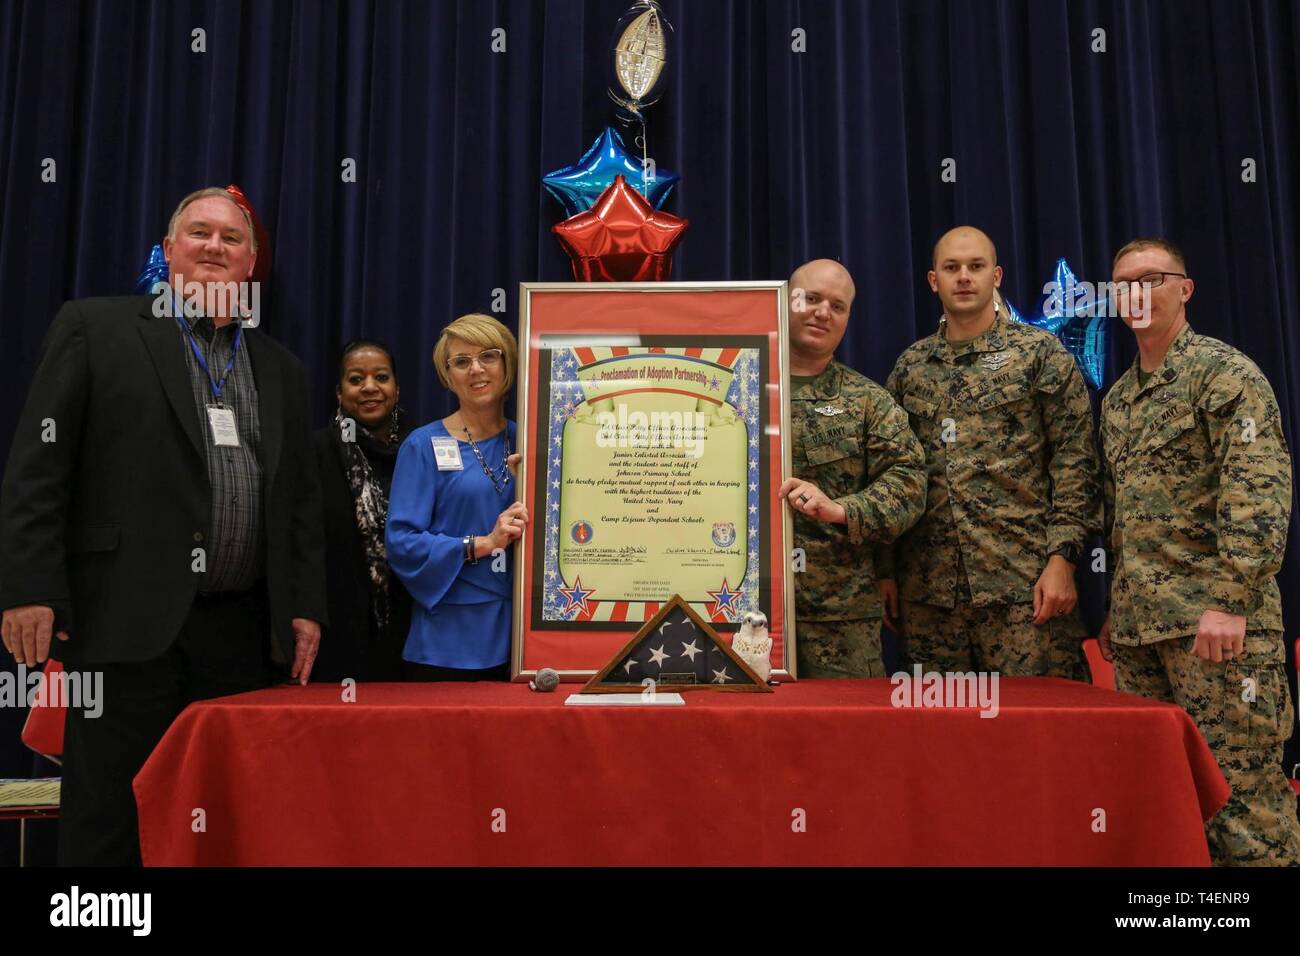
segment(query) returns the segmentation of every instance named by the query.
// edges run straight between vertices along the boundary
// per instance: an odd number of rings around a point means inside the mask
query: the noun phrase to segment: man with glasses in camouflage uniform
[[[1292,496],[1291,461],[1274,392],[1257,366],[1241,352],[1215,339],[1196,334],[1186,320],[1186,304],[1195,288],[1179,248],[1164,239],[1137,239],[1120,248],[1112,264],[1120,315],[1135,334],[1140,355],[1108,392],[1101,411],[1106,529],[1113,572],[1110,613],[1100,635],[1101,653],[1114,661],[1117,689],[1176,703],[1193,717],[1232,789],[1229,803],[1205,826],[1211,857],[1220,865],[1300,865],[1300,831],[1295,798],[1280,765],[1283,744],[1294,728],[1293,708],[1286,679],[1280,594],[1275,577],[1284,556]]]

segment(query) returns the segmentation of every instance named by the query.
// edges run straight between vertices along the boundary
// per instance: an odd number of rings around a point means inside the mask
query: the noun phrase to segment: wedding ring
[[[808,503],[809,499],[807,495],[800,493],[799,500],[804,503]]]

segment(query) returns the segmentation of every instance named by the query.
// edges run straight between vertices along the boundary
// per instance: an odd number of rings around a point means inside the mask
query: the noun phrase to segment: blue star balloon
[[[1108,300],[1096,301],[1092,284],[1078,281],[1064,258],[1059,258],[1053,279],[1045,288],[1045,298],[1039,311],[1027,319],[1005,300],[1011,319],[1041,328],[1057,336],[1074,358],[1086,380],[1095,389],[1100,390],[1105,380],[1111,325],[1108,313]]]
[[[165,258],[160,244],[155,244],[152,248],[146,262],[135,283],[134,291],[138,294],[144,294],[151,293],[155,284],[159,282],[167,282],[169,273],[168,264]]]
[[[592,208],[598,198],[613,182],[616,176],[623,175],[628,183],[642,193],[654,208],[659,209],[680,179],[679,174],[661,167],[655,168],[655,178],[643,184],[641,163],[627,152],[620,136],[613,128],[607,127],[589,149],[576,163],[545,175],[542,180],[544,187],[564,207],[566,217],[570,218]]]

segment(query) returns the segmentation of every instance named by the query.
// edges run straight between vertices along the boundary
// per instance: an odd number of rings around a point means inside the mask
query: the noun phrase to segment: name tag
[[[439,471],[456,470],[463,470],[463,465],[457,440],[453,438],[444,438],[434,437],[431,439],[437,467]]]
[[[239,447],[240,443],[233,408],[221,405],[208,405],[207,410],[214,446]]]

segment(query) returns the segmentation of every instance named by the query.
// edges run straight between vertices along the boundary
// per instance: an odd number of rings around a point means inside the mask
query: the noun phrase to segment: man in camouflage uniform
[[[837,261],[816,259],[799,267],[790,278],[790,325],[792,456],[794,475],[783,482],[778,493],[792,507],[795,545],[804,552],[804,571],[795,575],[797,671],[800,677],[885,677],[880,637],[880,606],[872,560],[872,544],[892,541],[915,522],[924,508],[925,484],[924,457],[902,411],[881,387],[832,358],[845,332],[855,291],[851,276]]]
[[[1107,538],[1112,558],[1111,610],[1100,637],[1102,654],[1114,662],[1117,689],[1180,704],[1196,722],[1233,790],[1229,802],[1205,828],[1211,856],[1217,864],[1300,864],[1300,831],[1295,798],[1280,765],[1283,744],[1293,730],[1293,708],[1286,682],[1280,598],[1275,576],[1283,560],[1291,502],[1291,463],[1273,391],[1256,365],[1239,350],[1195,332],[1186,322],[1185,305],[1194,290],[1179,249],[1163,239],[1138,239],[1121,248],[1112,265],[1122,319],[1133,329],[1140,350],[1136,362],[1114,384],[1103,402],[1102,421]]]
[[[959,226],[937,242],[929,282],[945,309],[938,331],[915,343],[901,355],[885,386],[906,410],[926,453],[929,480],[926,513],[892,551],[882,548],[877,555],[887,622],[893,626],[901,595],[906,648],[912,663],[937,672],[995,671],[1007,676],[1086,677],[1074,574],[1089,535],[1100,533],[1102,512],[1098,465],[1087,387],[1072,357],[1051,333],[1011,320],[996,291],[1002,276],[992,241],[978,229]]]

